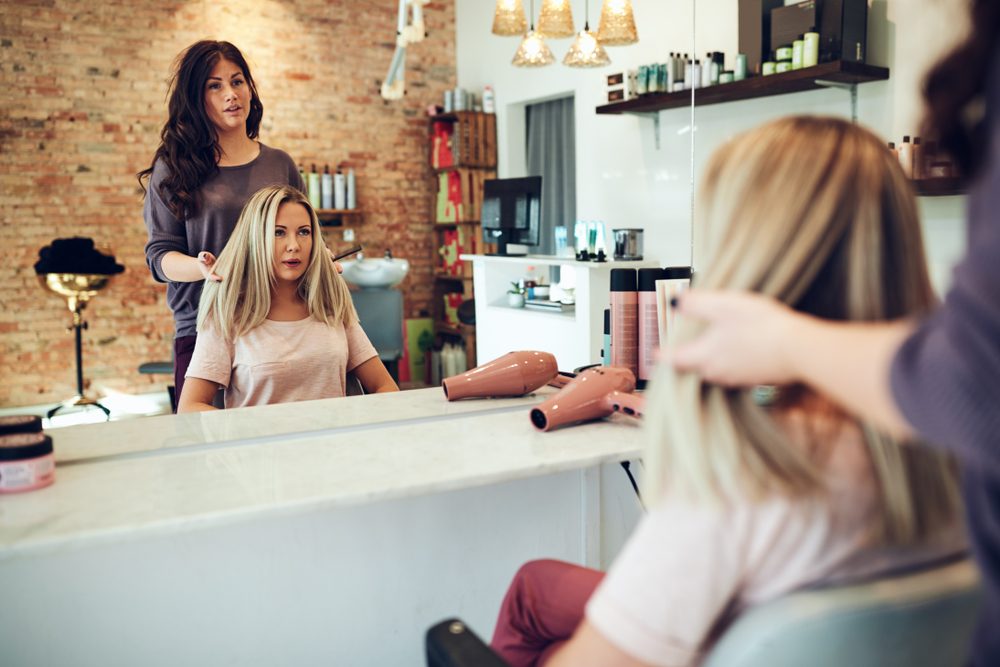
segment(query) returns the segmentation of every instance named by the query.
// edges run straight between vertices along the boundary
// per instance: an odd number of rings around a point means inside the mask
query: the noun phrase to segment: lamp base
[[[110,410],[103,405],[98,400],[81,395],[78,395],[63,402],[46,413],[46,418],[51,419],[57,413],[64,409],[76,407],[88,407],[92,406],[97,408],[104,412],[108,420],[110,420]]]

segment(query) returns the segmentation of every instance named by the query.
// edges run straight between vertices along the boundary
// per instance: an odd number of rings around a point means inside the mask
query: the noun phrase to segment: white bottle
[[[687,60],[684,66],[684,71],[683,88],[686,90],[692,88],[693,66],[693,61]]]
[[[903,171],[907,178],[913,178],[913,155],[912,146],[909,136],[904,136],[903,141],[898,148],[898,153],[899,161]]]
[[[712,57],[712,53],[708,53],[701,69],[700,87],[705,88],[711,86]]]
[[[346,185],[346,204],[347,208],[352,210],[356,208],[356,188],[355,173],[352,167],[348,171]]]
[[[321,182],[320,175],[316,170],[315,164],[311,164],[311,170],[308,175],[308,197],[311,206],[315,209],[321,208]]]
[[[488,85],[484,87],[482,98],[482,108],[484,113],[495,113],[495,95],[492,86]]]
[[[329,209],[333,208],[333,176],[330,174],[328,165],[324,165],[324,170],[321,176],[321,207],[324,209]]]
[[[701,87],[702,65],[701,67],[700,61],[696,59],[692,67],[692,82],[691,87],[696,89]]]
[[[345,178],[343,173],[339,166],[338,167],[334,176],[334,208],[340,210],[346,209],[346,191]]]

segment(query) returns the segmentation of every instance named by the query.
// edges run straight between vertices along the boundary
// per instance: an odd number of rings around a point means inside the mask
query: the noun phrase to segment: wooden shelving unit
[[[767,76],[755,76],[739,81],[702,88],[668,93],[653,93],[631,100],[598,106],[595,111],[599,114],[620,114],[629,113],[646,114],[674,108],[689,107],[692,102],[692,95],[697,106],[703,106],[812,90],[831,86],[850,86],[867,82],[887,80],[889,76],[888,68],[846,61],[835,61],[801,69]]]
[[[475,367],[475,327],[463,324],[456,326],[445,321],[445,300],[460,294],[459,301],[464,302],[474,297],[471,263],[459,261],[459,254],[482,252],[484,244],[480,225],[483,181],[495,177],[497,161],[496,152],[496,115],[477,112],[456,112],[429,117],[429,162],[433,170],[435,185],[434,225],[435,245],[433,303],[434,329],[437,336],[464,341],[468,367]],[[457,186],[461,196],[454,201],[439,200],[438,194],[450,185]]]
[[[363,221],[363,215],[361,210],[357,209],[316,209],[317,216],[322,227],[336,227],[343,226],[347,224],[357,224]]]
[[[912,180],[917,196],[954,196],[966,194],[962,181],[957,177],[938,177]]]

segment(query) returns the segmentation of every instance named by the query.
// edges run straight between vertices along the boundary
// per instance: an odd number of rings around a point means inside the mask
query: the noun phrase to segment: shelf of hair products
[[[337,165],[333,173],[331,173],[329,164],[324,164],[321,172],[317,170],[317,165],[313,162],[308,172],[300,165],[299,172],[306,189],[305,193],[323,223],[328,222],[332,218],[339,222],[340,217],[357,212],[356,191],[356,176],[353,168],[344,169],[343,165]]]

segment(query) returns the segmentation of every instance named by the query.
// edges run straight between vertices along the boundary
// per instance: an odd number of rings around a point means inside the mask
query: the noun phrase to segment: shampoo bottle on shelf
[[[909,135],[903,137],[903,141],[898,148],[898,155],[900,164],[904,173],[907,178],[913,178],[913,155],[912,146]]]
[[[338,165],[334,178],[334,209],[344,210],[346,206],[346,187],[344,174]]]
[[[656,281],[665,279],[665,272],[658,268],[643,268],[638,271],[638,370],[637,382],[641,387],[651,378],[656,362],[656,352],[659,347],[659,329],[656,288]]]
[[[352,167],[348,169],[346,184],[346,205],[347,209],[356,209],[356,186],[355,173]]]
[[[321,178],[321,204],[323,209],[329,209],[333,208],[333,178],[329,171],[329,165],[324,165],[324,169]]]
[[[316,164],[311,164],[311,170],[308,175],[308,196],[311,206],[315,209],[321,208],[321,198],[320,175],[316,170]]]
[[[635,269],[611,269],[610,276],[611,343],[611,365],[623,367],[631,370],[634,376],[638,378],[638,306],[637,273]]]

